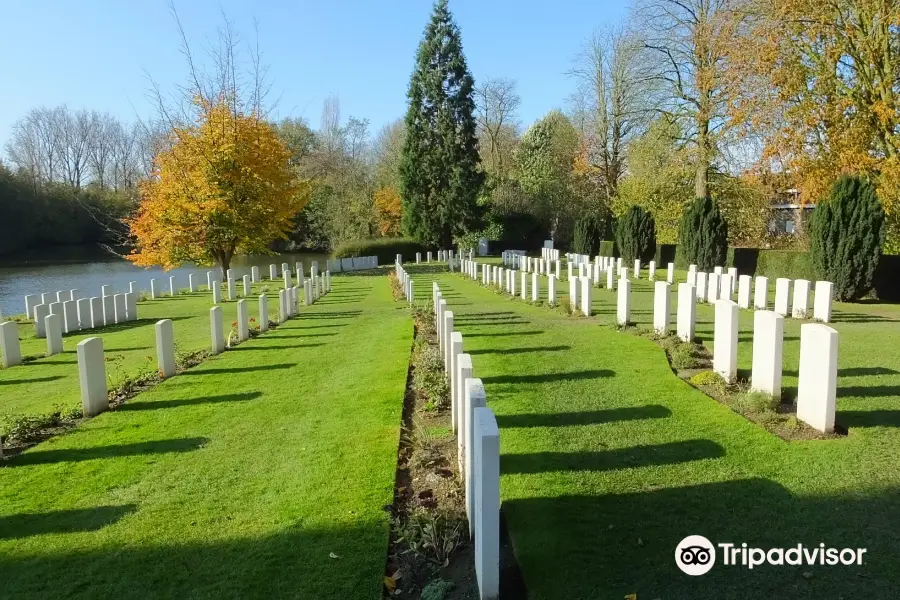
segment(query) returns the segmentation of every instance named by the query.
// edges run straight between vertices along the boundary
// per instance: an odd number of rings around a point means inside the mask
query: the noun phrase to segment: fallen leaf
[[[334,559],[339,559],[340,557],[333,552],[330,552],[329,554],[329,558]]]

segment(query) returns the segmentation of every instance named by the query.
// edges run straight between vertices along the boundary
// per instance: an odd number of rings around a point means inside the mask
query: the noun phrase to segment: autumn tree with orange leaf
[[[200,99],[200,117],[194,126],[173,128],[170,146],[156,155],[153,175],[140,184],[141,201],[137,215],[127,221],[138,247],[129,258],[139,266],[160,265],[168,269],[187,261],[203,264],[218,264],[226,272],[235,254],[266,253],[270,241],[285,237],[292,225],[292,219],[307,203],[306,182],[298,182],[289,163],[290,153],[278,137],[273,127],[256,115],[235,114],[224,100],[211,105]]]
[[[211,72],[203,72],[197,68],[181,24],[173,7],[173,14],[182,37],[182,51],[189,65],[189,84],[181,88],[180,104],[173,106],[156,89],[160,119],[169,129],[167,141],[155,155],[152,176],[140,183],[140,205],[135,215],[126,220],[137,247],[128,258],[141,267],[159,265],[168,269],[187,261],[203,265],[217,264],[226,273],[235,254],[268,253],[271,241],[286,238],[295,217],[307,203],[309,196],[309,181],[298,180],[290,163],[291,153],[266,119],[263,104],[267,88],[263,83],[258,53],[250,58],[249,76],[241,71],[241,62],[234,52],[239,46],[229,21],[221,30],[218,47],[213,49]]]

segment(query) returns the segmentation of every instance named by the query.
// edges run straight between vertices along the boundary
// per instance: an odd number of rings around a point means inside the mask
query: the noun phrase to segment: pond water
[[[0,309],[3,315],[24,314],[24,295],[78,289],[80,297],[100,296],[102,285],[111,285],[114,292],[123,293],[128,291],[129,282],[136,281],[140,290],[149,292],[151,279],[157,278],[159,289],[168,291],[168,276],[175,276],[178,287],[187,288],[189,274],[194,272],[198,285],[206,286],[206,272],[219,267],[198,267],[188,264],[167,272],[160,268],[145,269],[135,266],[126,260],[104,252],[88,252],[74,250],[53,258],[44,258],[31,262],[20,262],[12,266],[0,265]],[[269,278],[269,264],[280,264],[287,261],[292,267],[297,262],[303,262],[307,274],[313,260],[319,261],[320,270],[324,270],[327,255],[314,253],[288,253],[274,256],[258,255],[235,257],[231,266],[238,279],[249,273],[252,266],[259,266],[263,280]]]

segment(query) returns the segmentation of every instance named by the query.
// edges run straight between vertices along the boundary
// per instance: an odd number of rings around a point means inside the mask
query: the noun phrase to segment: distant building
[[[812,211],[816,205],[809,203],[805,204],[801,203],[799,190],[789,189],[780,193],[772,201],[771,207],[772,213],[768,225],[768,233],[774,236],[793,235],[802,233],[805,229]]]

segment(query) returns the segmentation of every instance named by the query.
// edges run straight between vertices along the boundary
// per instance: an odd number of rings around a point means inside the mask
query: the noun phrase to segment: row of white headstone
[[[397,277],[403,290],[404,296],[410,305],[413,305],[415,300],[414,293],[414,283],[405,269],[399,261],[395,266]]]
[[[445,369],[450,385],[452,428],[457,437],[458,466],[465,483],[465,503],[470,535],[474,543],[476,576],[480,599],[485,600],[499,598],[500,498],[499,431],[493,411],[486,407],[486,396],[482,379],[475,378],[471,355],[463,352],[463,338],[461,332],[454,331],[454,316],[435,281],[432,285],[435,320],[439,347],[443,356]]]
[[[826,325],[809,323],[801,326],[801,338],[797,417],[822,432],[832,432],[834,428],[836,399],[838,333]],[[762,308],[754,313],[753,357],[751,389],[781,398],[784,315]],[[714,300],[715,308],[713,351],[713,370],[728,381],[733,381],[737,376],[739,305],[727,298]],[[481,264],[481,276],[483,285],[498,285],[503,281],[505,291],[516,297],[516,280],[520,280],[521,299],[537,301],[540,296],[538,273],[531,274],[531,296],[527,292],[528,279],[525,272]],[[676,333],[683,341],[691,341],[695,338],[697,288],[689,283],[680,283],[678,289]],[[669,334],[671,315],[671,282],[657,281],[654,287],[653,326],[662,335]],[[588,277],[577,276],[570,280],[569,298],[572,311],[590,316],[592,308],[592,281]],[[627,269],[623,269],[623,276],[618,281],[616,324],[623,326],[630,322],[631,300],[631,281],[627,279]],[[548,280],[548,301],[552,306],[556,301],[556,278],[551,274]],[[463,263],[462,271],[473,279],[477,278],[479,263]],[[827,287],[823,293],[830,299],[830,291]]]
[[[740,308],[751,309],[751,283],[753,288],[752,293],[752,307],[756,309],[768,310],[769,278],[758,275],[754,280],[748,275],[737,275],[737,270],[731,267],[725,274],[721,267],[716,267],[713,273],[696,272],[696,265],[690,265],[686,281],[697,288],[697,301],[715,302],[720,299],[731,299],[737,291],[737,302]],[[826,323],[830,322],[832,310],[833,283],[826,281],[811,282],[803,279],[793,280],[786,278],[777,278],[775,284],[774,311],[781,315],[801,319],[809,318],[810,294],[814,288],[814,297],[812,319]]]
[[[102,337],[90,337],[78,343],[76,349],[83,410],[85,417],[94,416],[108,409],[108,391]],[[161,377],[168,378],[175,375],[177,369],[173,323],[171,319],[162,319],[155,324],[156,349],[158,369]],[[222,307],[214,306],[210,309],[211,349],[213,354],[219,354],[226,349]],[[250,336],[249,308],[247,298],[237,301],[237,336],[239,341],[246,341]],[[291,290],[279,290],[282,303],[281,323],[297,313],[298,287],[294,286]],[[258,321],[261,333],[267,331],[269,326],[267,295],[259,295]],[[0,327],[0,342],[5,343],[7,327],[16,323],[3,323]],[[307,298],[312,297],[312,280],[306,280]],[[4,346],[4,357],[9,356]],[[330,285],[325,291],[330,291]]]
[[[452,263],[456,257],[454,250],[438,250],[436,254],[436,262],[445,262]],[[395,265],[403,265],[403,257],[401,253],[397,253],[395,259]],[[428,251],[425,258],[427,263],[432,262],[434,256],[432,252]],[[415,255],[415,260],[416,264],[421,264],[422,260],[421,252],[417,252]]]
[[[326,262],[326,269],[333,272],[348,272],[360,270],[374,269],[378,267],[378,260],[376,256],[366,256],[364,257],[356,257],[337,259],[331,259]]]
[[[551,247],[543,247],[541,250],[541,256],[544,260],[555,261],[560,260],[560,251]]]

